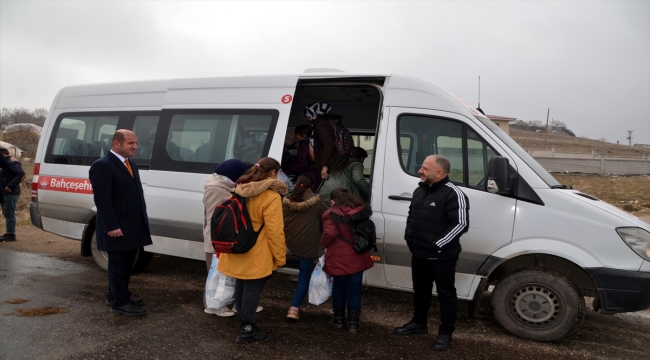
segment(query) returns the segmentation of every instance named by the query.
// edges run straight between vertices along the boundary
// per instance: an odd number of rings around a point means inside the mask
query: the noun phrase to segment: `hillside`
[[[574,137],[564,134],[553,133],[548,135],[546,142],[546,149],[550,150],[552,146],[555,146],[555,151],[563,153],[584,153],[591,154],[593,149],[596,155],[603,155],[609,157],[624,157],[641,158],[644,153],[646,157],[650,157],[650,149],[646,148],[640,149],[621,144],[614,144],[597,140],[579,137]],[[544,140],[545,134],[513,128],[510,128],[510,136],[526,150],[544,150]]]

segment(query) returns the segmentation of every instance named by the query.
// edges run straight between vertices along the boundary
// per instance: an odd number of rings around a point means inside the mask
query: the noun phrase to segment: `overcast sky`
[[[401,73],[419,77],[454,93],[472,104],[478,103],[477,78],[481,76],[481,106],[487,113],[527,120],[545,120],[548,107],[551,118],[565,122],[577,135],[626,143],[627,130],[633,130],[634,143],[650,143],[650,1],[566,1],[404,2],[214,2],[8,1],[0,0],[0,107],[49,108],[56,92],[67,85],[152,79],[300,73],[308,68],[327,67],[353,72]]]

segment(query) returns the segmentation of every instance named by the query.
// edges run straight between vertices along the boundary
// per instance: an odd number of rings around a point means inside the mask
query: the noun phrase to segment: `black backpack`
[[[211,219],[211,237],[213,246],[216,252],[221,253],[228,253],[239,254],[248,252],[256,243],[258,236],[264,225],[256,233],[253,229],[252,223],[246,207],[246,198],[233,193],[232,197],[226,200],[215,208],[214,212]]]
[[[354,243],[352,243],[341,236],[339,238],[350,244],[357,253],[361,254],[372,250],[377,251],[376,242],[376,228],[374,222],[369,219],[365,219],[352,223],[350,226],[350,231],[354,239]]]

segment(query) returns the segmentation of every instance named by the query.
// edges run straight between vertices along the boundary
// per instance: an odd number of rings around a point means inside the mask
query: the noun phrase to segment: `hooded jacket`
[[[203,195],[204,213],[203,231],[204,239],[204,251],[207,253],[215,253],[211,240],[211,220],[216,206],[228,199],[235,187],[235,183],[225,176],[214,173],[209,176],[204,185],[204,197]]]
[[[246,198],[246,205],[254,230],[260,231],[256,243],[248,252],[241,254],[220,254],[218,265],[218,270],[224,274],[237,279],[249,280],[265,278],[280,266],[286,265],[286,248],[282,210],[281,195],[287,194],[287,187],[282,181],[275,179],[266,179],[261,181],[236,185],[234,192],[241,196]],[[264,223],[264,228],[260,230]]]
[[[326,249],[324,271],[333,276],[340,276],[351,275],[372,268],[374,264],[368,252],[359,254],[353,249],[354,240],[350,231],[350,224],[363,219],[368,219],[373,212],[364,206],[361,206],[353,209],[349,207],[336,205],[327,210],[323,215],[323,233],[319,244]],[[339,236],[340,236],[347,240],[340,239]]]
[[[433,260],[442,260],[457,257],[462,250],[459,240],[462,234],[468,231],[469,225],[469,200],[465,194],[446,177],[430,186],[421,182],[413,194],[409,210],[405,232],[405,239],[413,256]]]
[[[321,232],[322,215],[328,208],[318,195],[314,195],[311,191],[306,191],[301,202],[293,202],[287,198],[284,198],[282,207],[284,219],[286,244],[292,254],[302,258],[314,259],[318,257],[319,243]]]
[[[365,202],[369,201],[369,185],[364,176],[363,171],[363,164],[357,159],[351,156],[347,161],[345,169],[338,174],[330,174],[321,187],[319,193],[322,199],[325,203],[329,204],[331,191],[332,191],[338,188],[345,188],[360,201]]]

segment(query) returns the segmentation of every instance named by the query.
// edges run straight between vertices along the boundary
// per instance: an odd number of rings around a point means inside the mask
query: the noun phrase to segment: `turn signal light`
[[[371,260],[376,261],[381,261],[381,257],[379,256],[373,255],[369,256],[371,257]]]
[[[35,179],[38,174],[39,176],[40,170],[40,163],[36,163],[35,162],[33,171],[34,177],[32,178],[31,195],[31,202],[38,202],[38,183],[37,179]]]

